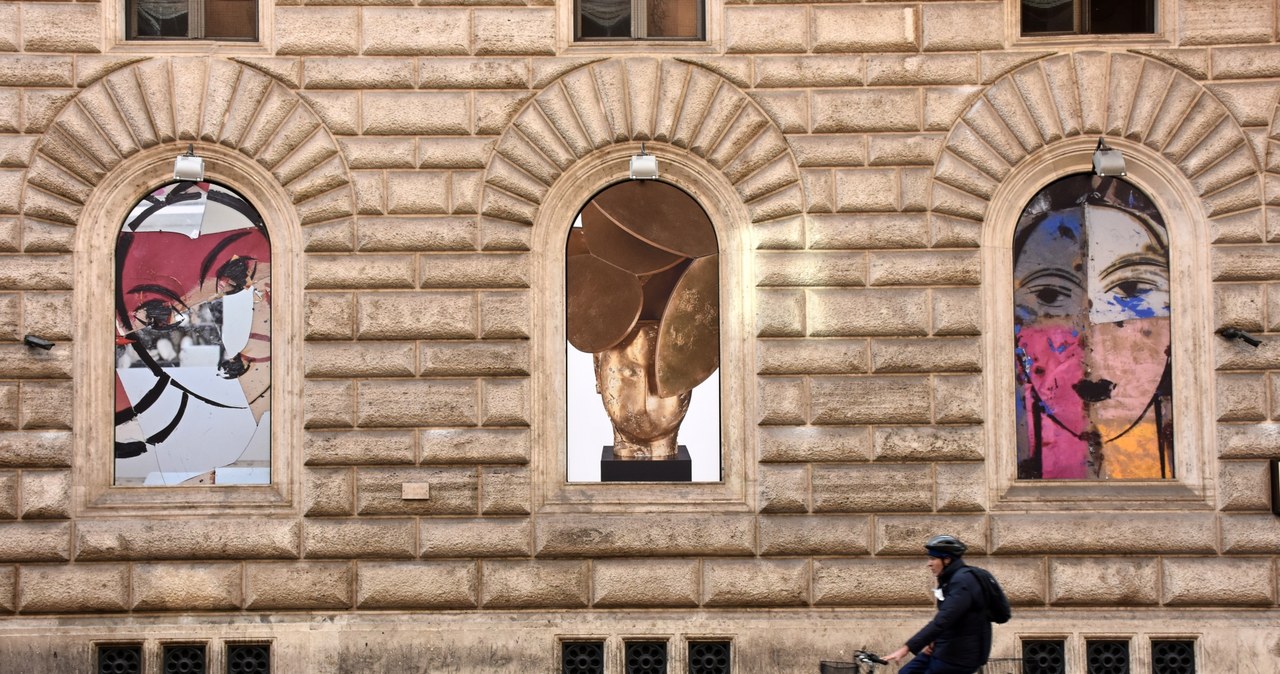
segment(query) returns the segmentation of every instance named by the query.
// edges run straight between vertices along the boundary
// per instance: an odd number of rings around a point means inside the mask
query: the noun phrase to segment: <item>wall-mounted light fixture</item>
[[[1126,167],[1124,157],[1120,150],[1112,148],[1106,145],[1104,139],[1100,137],[1092,159],[1094,174],[1101,176],[1126,176]]]
[[[1219,330],[1218,334],[1227,339],[1236,339],[1244,342],[1255,348],[1259,347],[1263,343],[1246,332],[1237,328],[1228,327]]]
[[[630,162],[630,179],[657,179],[659,175],[657,160],[655,156],[646,153],[644,143],[642,143],[640,153],[631,157]]]
[[[50,350],[55,346],[54,342],[29,334],[24,336],[23,341],[26,346],[41,349],[46,351]]]
[[[195,155],[193,145],[189,143],[187,153],[175,157],[174,168],[174,179],[178,180],[198,182],[204,180],[204,162],[203,158]]]

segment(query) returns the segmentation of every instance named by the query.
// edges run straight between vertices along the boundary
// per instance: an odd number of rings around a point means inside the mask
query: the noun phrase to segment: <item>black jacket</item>
[[[947,663],[963,667],[980,667],[988,661],[992,640],[992,630],[985,613],[984,598],[980,584],[972,571],[960,571],[966,567],[962,559],[956,558],[938,577],[937,582],[943,597],[934,618],[906,643],[911,653],[918,653],[930,643],[934,644],[933,656]]]

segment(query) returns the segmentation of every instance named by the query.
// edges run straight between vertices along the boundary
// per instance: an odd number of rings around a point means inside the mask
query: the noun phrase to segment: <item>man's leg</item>
[[[933,661],[930,655],[923,653],[917,655],[898,671],[898,674],[929,674],[932,670],[929,668]]]
[[[941,660],[937,658],[931,658],[927,664],[927,668],[920,670],[921,674],[976,674],[979,668],[965,667],[954,665]],[[909,671],[903,668],[898,674],[903,674]]]

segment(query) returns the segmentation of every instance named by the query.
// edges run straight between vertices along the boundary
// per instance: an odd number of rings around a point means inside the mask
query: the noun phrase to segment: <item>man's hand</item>
[[[906,657],[910,652],[907,646],[904,645],[892,653],[883,657],[890,662],[896,662]]]

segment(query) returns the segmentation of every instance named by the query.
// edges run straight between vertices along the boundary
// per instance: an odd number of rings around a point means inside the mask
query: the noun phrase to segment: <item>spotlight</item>
[[[1104,139],[1100,137],[1092,159],[1094,174],[1101,176],[1126,176],[1125,160],[1120,150],[1111,148],[1105,144]]]
[[[646,153],[644,143],[642,143],[640,153],[631,157],[630,162],[630,179],[655,179],[659,177],[658,164],[655,156]]]
[[[189,144],[187,152],[176,157],[174,164],[174,179],[186,181],[198,182],[204,179],[204,159],[195,155],[193,145]]]
[[[1255,348],[1259,347],[1263,343],[1246,332],[1237,328],[1224,328],[1218,332],[1223,337],[1229,339],[1237,339],[1246,343]]]
[[[55,346],[54,342],[35,336],[29,334],[24,336],[23,342],[26,346],[41,349],[47,351],[51,350]]]

